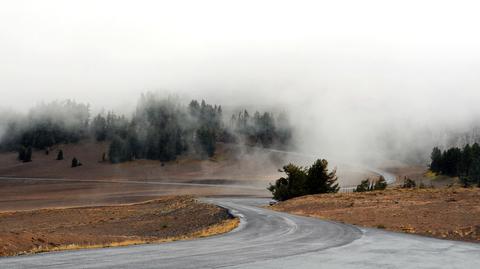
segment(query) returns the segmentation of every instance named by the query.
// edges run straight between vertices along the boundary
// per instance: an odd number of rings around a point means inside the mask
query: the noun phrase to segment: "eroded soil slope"
[[[55,250],[74,249],[78,248],[115,246],[174,240],[194,237],[198,237],[227,232],[237,226],[237,219],[232,219],[226,210],[212,205],[199,202],[188,196],[175,197],[169,196],[156,200],[138,204],[114,206],[55,209],[44,209],[38,210],[0,213],[0,255],[4,256]]]

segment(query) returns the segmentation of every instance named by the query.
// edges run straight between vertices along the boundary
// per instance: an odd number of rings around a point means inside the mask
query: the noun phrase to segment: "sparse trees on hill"
[[[308,169],[291,164],[284,166],[282,172],[286,173],[286,177],[283,177],[277,180],[273,186],[271,183],[268,189],[273,194],[273,198],[280,201],[287,200],[296,197],[310,194],[327,193],[337,193],[339,189],[337,182],[336,171],[329,172],[327,168],[328,164],[327,160],[318,160]]]
[[[251,146],[274,147],[285,147],[289,144],[291,137],[291,128],[284,114],[276,118],[273,113],[264,113],[256,112],[252,114],[246,110],[234,115],[229,125],[224,122],[223,110],[221,106],[208,104],[203,100],[199,102],[193,99],[188,106],[184,106],[175,98],[162,99],[153,94],[148,93],[141,96],[134,114],[130,118],[110,112],[97,114],[90,122],[89,106],[72,101],[58,102],[40,105],[31,109],[29,115],[17,121],[10,122],[0,141],[0,150],[18,150],[19,158],[24,159],[28,147],[45,150],[58,143],[75,143],[89,135],[97,141],[107,141],[111,143],[109,151],[109,159],[113,162],[119,162],[142,158],[157,160],[164,162],[174,160],[180,155],[185,153],[192,154],[202,158],[214,156],[218,142],[233,143],[244,143]]]
[[[360,184],[354,189],[354,192],[364,192],[380,190],[385,190],[387,187],[387,183],[384,177],[380,175],[379,179],[373,182],[368,178],[364,180],[362,180]]]
[[[0,148],[6,150],[14,150],[20,146],[31,147],[37,149],[45,149],[59,143],[72,143],[77,142],[82,138],[86,137],[87,133],[89,117],[89,106],[87,105],[68,100],[61,102],[54,102],[46,104],[40,104],[30,110],[27,116],[18,118],[15,122],[12,122],[8,125],[0,143]]]

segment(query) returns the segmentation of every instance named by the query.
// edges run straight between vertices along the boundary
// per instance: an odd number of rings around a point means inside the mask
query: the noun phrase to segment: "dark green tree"
[[[23,161],[24,162],[31,162],[32,160],[32,147],[27,147],[26,152],[25,150],[25,155]]]
[[[72,160],[71,165],[72,168],[79,166],[79,162],[77,158],[75,156]]]
[[[121,138],[117,136],[115,137],[114,137],[109,147],[109,159],[111,163],[118,163],[127,161],[131,160],[131,156],[128,147],[127,143]]]
[[[306,188],[307,194],[330,193],[334,193],[338,192],[339,188],[337,183],[336,170],[329,172],[328,169],[328,160],[322,159],[317,161],[308,169],[307,173],[306,184]]]
[[[367,179],[360,181],[362,182],[358,185],[357,186],[354,190],[354,192],[366,192],[370,190],[370,179],[367,178]]]
[[[26,152],[26,148],[24,146],[20,146],[18,149],[18,157],[17,157],[19,161],[23,161],[25,160]]]
[[[209,157],[213,156],[215,152],[215,148],[216,138],[214,130],[208,128],[204,126],[197,130],[197,139],[198,139],[201,151],[200,153]]]
[[[432,151],[431,155],[431,159],[430,170],[433,172],[441,172],[442,162],[442,151],[437,147],[435,147]]]
[[[375,189],[373,190],[385,190],[387,187],[387,183],[384,177],[382,176],[380,176],[378,180],[375,183],[373,188]]]
[[[273,198],[277,200],[282,201],[296,197],[310,194],[327,193],[333,193],[338,192],[339,188],[337,182],[336,171],[328,172],[328,162],[325,160],[318,160],[308,169],[291,164],[284,166],[280,172],[284,172],[287,175],[277,180],[274,185],[271,184],[267,189],[273,194]]]
[[[283,167],[283,170],[279,170],[285,173],[287,177],[283,177],[277,180],[273,186],[271,183],[268,189],[273,194],[273,198],[279,201],[282,201],[307,194],[306,188],[305,184],[307,179],[307,173],[305,169],[301,167],[290,164]]]
[[[405,177],[404,180],[402,187],[403,188],[415,188],[416,186],[416,182],[413,180],[409,178]]]
[[[63,160],[64,158],[63,154],[63,150],[59,150],[57,156],[57,160]]]

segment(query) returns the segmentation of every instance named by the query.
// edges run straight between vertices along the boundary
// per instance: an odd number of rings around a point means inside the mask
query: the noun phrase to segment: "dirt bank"
[[[362,226],[371,227],[449,239],[480,242],[480,189],[447,188],[443,189],[414,189],[410,190],[398,189],[361,193],[326,194],[301,197],[280,203],[270,208],[275,210],[347,223]]]
[[[14,212],[6,212],[0,213],[0,256],[6,256],[51,251],[84,248],[105,247],[167,241],[207,236],[227,232],[238,226],[238,220],[232,219],[226,210],[212,205],[199,202],[188,196],[173,197],[169,196],[157,200],[136,204],[116,206],[69,208],[59,209],[48,209]]]

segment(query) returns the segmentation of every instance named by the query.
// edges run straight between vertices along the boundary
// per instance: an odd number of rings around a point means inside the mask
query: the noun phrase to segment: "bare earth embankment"
[[[443,189],[396,189],[363,193],[350,193],[315,195],[296,198],[274,205],[270,209],[301,215],[347,223],[361,226],[379,228],[395,231],[412,233],[440,238],[476,242],[480,242],[480,189],[447,188]]]
[[[179,197],[164,197],[160,199],[143,203],[127,205],[53,209],[47,209],[0,213],[0,256],[7,256],[51,251],[118,246],[147,243],[162,242],[208,236],[227,232],[235,228],[238,224],[238,220],[231,217],[225,209],[212,205],[199,202],[188,196]]]

